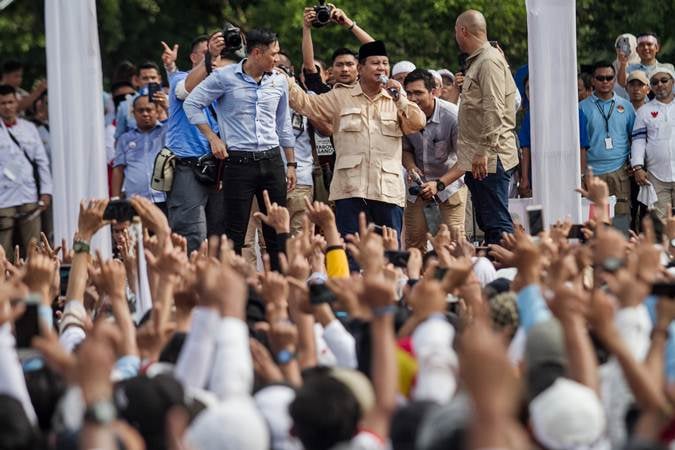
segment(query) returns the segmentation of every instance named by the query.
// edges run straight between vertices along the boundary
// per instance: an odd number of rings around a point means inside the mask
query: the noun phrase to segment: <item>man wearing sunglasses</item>
[[[655,98],[638,111],[632,135],[633,141],[631,155],[631,164],[635,173],[636,182],[641,185],[652,184],[655,190],[657,197],[655,208],[657,214],[662,220],[667,217],[669,208],[675,203],[675,158],[673,154],[675,150],[675,106],[673,90],[675,73],[672,69],[665,67],[659,67],[650,74],[649,81]]]
[[[608,61],[595,64],[593,72],[593,82],[594,93],[580,103],[580,107],[587,121],[587,128],[590,146],[588,150],[581,149],[581,167],[583,176],[589,166],[593,168],[593,172],[607,183],[609,188],[609,194],[616,197],[614,225],[627,232],[630,222],[631,203],[630,198],[630,181],[627,163],[630,151],[630,139],[635,119],[635,111],[630,102],[614,93],[615,74],[613,66]]]

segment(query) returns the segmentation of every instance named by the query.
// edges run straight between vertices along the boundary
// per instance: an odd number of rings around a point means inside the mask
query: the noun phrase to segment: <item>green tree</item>
[[[131,0],[97,0],[100,40],[104,79],[108,84],[114,67],[126,58],[137,63],[150,59],[160,63],[161,48],[160,41],[179,44],[179,67],[189,68],[188,56],[190,43],[195,36],[220,29],[227,20],[247,29],[266,26],[279,34],[282,46],[296,62],[300,62],[300,45],[303,7],[315,4],[304,0]],[[393,63],[404,58],[424,67],[457,69],[458,50],[454,38],[454,21],[464,9],[473,8],[483,11],[488,21],[490,39],[500,41],[514,69],[527,61],[527,30],[525,2],[521,0],[501,0],[497,2],[485,0],[383,0],[364,3],[358,0],[340,0],[337,4],[374,37],[386,41]],[[597,0],[577,0],[577,47],[579,64],[588,64],[598,59],[614,59],[613,39],[623,32],[639,33],[648,30],[656,32],[661,38],[662,49],[659,60],[675,62],[675,42],[671,34],[675,26],[675,2],[650,0],[637,5]],[[26,86],[46,72],[43,0],[16,0],[0,13],[0,60],[15,58],[27,63]],[[358,44],[350,33],[334,25],[313,32],[317,56],[327,60],[335,47],[346,46],[356,49]]]

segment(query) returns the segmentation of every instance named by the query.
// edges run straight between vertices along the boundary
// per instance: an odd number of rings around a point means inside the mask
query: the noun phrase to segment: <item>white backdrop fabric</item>
[[[95,0],[45,0],[45,14],[49,99],[49,109],[54,189],[54,236],[57,243],[64,237],[69,243],[76,229],[80,199],[108,198],[107,169],[104,142],[104,135],[102,74],[96,14]],[[111,255],[111,242],[109,227],[104,227],[94,238],[92,246],[100,249],[105,257]]]
[[[531,143],[533,186],[533,203],[543,205],[545,226],[549,226],[557,220],[570,216],[572,223],[581,223],[582,212],[580,195],[574,191],[580,184],[579,126],[578,115],[575,0],[527,0],[529,83],[531,118]]]

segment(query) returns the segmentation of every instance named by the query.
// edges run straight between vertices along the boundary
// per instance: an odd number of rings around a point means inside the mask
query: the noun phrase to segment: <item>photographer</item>
[[[410,181],[417,179],[426,181],[420,186],[416,186],[420,194],[408,196],[405,210],[406,248],[418,248],[423,254],[426,250],[428,228],[423,210],[429,202],[437,201],[443,223],[450,229],[458,230],[463,236],[467,190],[462,177],[447,187],[438,179],[447,172],[457,160],[457,149],[458,122],[457,117],[458,109],[456,105],[434,97],[434,79],[430,72],[417,68],[406,76],[404,84],[409,100],[417,104],[425,115],[427,120],[425,128],[419,132],[405,136],[403,140],[403,163],[409,174]]]
[[[276,34],[269,31],[253,29],[247,35],[247,58],[241,62],[212,73],[190,93],[184,104],[186,114],[191,123],[195,124],[207,139],[215,158],[224,159],[223,179],[227,182],[224,190],[226,235],[233,240],[236,251],[240,253],[243,246],[252,200],[255,195],[263,213],[267,212],[263,202],[263,191],[268,191],[271,202],[286,206],[287,191],[296,188],[296,163],[293,149],[294,141],[291,123],[291,113],[288,103],[288,84],[286,76],[274,70],[279,58],[279,43]],[[265,225],[262,230],[274,266],[278,263],[277,256],[282,247],[273,228]],[[209,126],[202,110],[215,101],[220,132],[224,140],[217,136]],[[285,149],[288,170],[285,174],[280,146]]]
[[[320,94],[327,92],[332,88],[322,80],[318,69],[315,64],[314,52],[311,31],[312,27],[321,27],[330,23],[335,23],[351,31],[361,44],[375,41],[366,31],[362,29],[340,9],[323,5],[330,9],[330,21],[322,24],[318,22],[317,10],[320,6],[305,8],[304,12],[303,25],[302,51],[303,55],[303,73],[308,90]],[[346,48],[339,48],[333,53],[331,61],[333,75],[335,82],[344,85],[353,85],[357,80],[358,74],[356,53]]]
[[[183,108],[183,102],[188,94],[186,87],[188,77],[192,76],[202,68],[201,80],[207,76],[204,67],[205,53],[209,52],[212,61],[217,65],[232,63],[221,58],[220,54],[225,45],[221,31],[212,35],[210,39],[205,36],[200,36],[194,40],[191,48],[190,59],[192,66],[192,72],[174,71],[169,75],[170,89],[169,95],[170,101],[169,118],[167,124],[167,147],[177,157],[172,188],[167,194],[167,205],[169,216],[169,222],[173,230],[186,238],[189,252],[196,250],[207,235],[223,233],[224,215],[221,193],[214,192],[213,188],[200,182],[195,173],[199,159],[211,153],[208,142],[195,126],[190,123]],[[203,113],[212,129],[218,131],[216,117],[210,112],[209,108],[204,108]],[[175,65],[175,60],[164,62]]]

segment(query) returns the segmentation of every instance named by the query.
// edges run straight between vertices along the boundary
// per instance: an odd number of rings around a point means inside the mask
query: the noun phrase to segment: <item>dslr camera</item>
[[[233,24],[226,22],[222,32],[225,42],[225,46],[221,53],[224,57],[228,54],[233,53],[243,48],[243,42],[240,28],[233,25]]]
[[[316,13],[316,17],[312,25],[317,28],[322,27],[330,23],[332,14],[334,8],[333,5],[326,4],[326,0],[319,0],[319,4],[314,6],[314,10]]]

